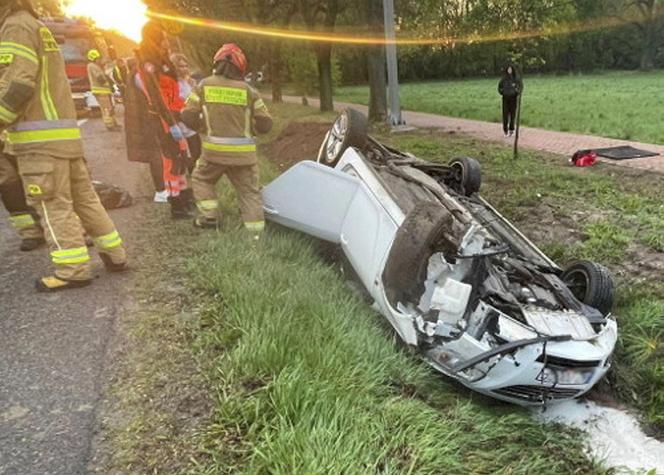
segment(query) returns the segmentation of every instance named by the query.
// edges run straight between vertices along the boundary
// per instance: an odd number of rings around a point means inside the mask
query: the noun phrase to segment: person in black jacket
[[[523,90],[523,83],[518,74],[516,68],[512,65],[508,65],[505,69],[504,74],[498,86],[498,93],[502,96],[503,118],[503,129],[505,136],[512,136],[514,132],[518,105],[518,99]]]

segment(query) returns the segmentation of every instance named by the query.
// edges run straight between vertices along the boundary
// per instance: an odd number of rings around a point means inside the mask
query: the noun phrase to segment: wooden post
[[[522,97],[523,91],[518,96],[517,108],[516,117],[516,129],[514,143],[514,147],[513,156],[514,160],[518,159],[519,157],[518,145],[520,132],[520,123],[521,109]]]

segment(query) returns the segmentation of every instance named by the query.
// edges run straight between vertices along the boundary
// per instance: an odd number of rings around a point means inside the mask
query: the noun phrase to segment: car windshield
[[[61,51],[66,62],[86,62],[86,56],[87,52],[92,46],[91,42],[83,38],[69,38],[62,44],[60,44]]]

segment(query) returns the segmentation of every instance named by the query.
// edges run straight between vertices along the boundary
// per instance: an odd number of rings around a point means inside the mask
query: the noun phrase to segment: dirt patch
[[[281,172],[286,170],[296,163],[305,160],[311,160],[315,159],[325,135],[330,127],[330,123],[297,122],[290,123],[274,141],[266,145],[265,156],[278,167]]]

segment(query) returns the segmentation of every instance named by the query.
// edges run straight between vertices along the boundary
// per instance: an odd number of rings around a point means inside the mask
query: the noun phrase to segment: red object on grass
[[[579,167],[587,167],[595,165],[597,161],[597,153],[591,150],[584,150],[582,151],[577,151],[573,156],[570,161],[572,165]]]

